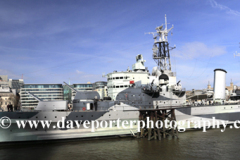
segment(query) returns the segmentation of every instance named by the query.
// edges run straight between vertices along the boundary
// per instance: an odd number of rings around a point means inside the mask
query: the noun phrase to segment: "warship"
[[[180,81],[177,82],[176,73],[171,71],[170,51],[175,47],[170,47],[167,39],[168,33],[172,30],[173,26],[167,30],[167,19],[165,15],[165,29],[163,24],[156,28],[156,32],[150,32],[153,36],[154,41],[153,48],[153,60],[157,62],[157,66],[153,68],[151,74],[145,64],[146,62],[140,54],[136,56],[136,63],[132,65],[132,70],[128,69],[122,72],[115,71],[106,75],[108,92],[108,97],[103,97],[96,91],[78,91],[68,85],[76,94],[73,101],[73,106],[70,111],[67,106],[67,101],[44,101],[36,96],[32,93],[28,93],[39,101],[37,107],[32,111],[0,112],[1,122],[0,142],[32,141],[43,140],[53,140],[110,136],[131,135],[137,133],[138,126],[136,122],[139,118],[139,110],[152,110],[165,107],[176,108],[175,114],[177,121],[182,121],[207,120],[212,121],[212,116],[219,120],[227,120],[231,123],[239,118],[240,114],[240,104],[223,104],[213,105],[193,106],[186,103],[186,91],[182,86]],[[215,100],[222,103],[225,93],[225,81],[217,85],[224,85],[219,87],[220,91],[217,86],[215,92],[220,94],[220,98],[215,94]],[[95,121],[102,122],[106,122],[103,127],[95,127],[94,130],[90,127]],[[222,69],[218,69],[214,71],[216,77],[225,75],[226,71]],[[125,121],[127,127],[119,126],[117,120]],[[45,128],[41,125],[46,120],[52,122],[48,125],[44,123]],[[39,123],[39,125],[31,123],[33,121]],[[190,122],[190,129],[194,124]],[[88,127],[83,124],[87,121]],[[19,128],[19,122],[23,126]],[[223,93],[222,88],[224,88],[224,93]],[[71,120],[74,124],[70,123]],[[36,125],[36,128],[32,127]]]

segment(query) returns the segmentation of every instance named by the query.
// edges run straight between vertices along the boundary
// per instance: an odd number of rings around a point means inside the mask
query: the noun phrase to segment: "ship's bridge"
[[[120,71],[122,72],[115,71],[111,73],[107,74],[108,81],[107,85],[108,89],[108,96],[115,100],[118,93],[134,85],[134,86],[138,86],[145,85],[149,83],[149,78],[150,74],[148,70],[144,65],[145,60],[144,60],[142,55],[137,55],[136,58],[136,63],[132,65],[132,70],[127,69],[127,71]]]

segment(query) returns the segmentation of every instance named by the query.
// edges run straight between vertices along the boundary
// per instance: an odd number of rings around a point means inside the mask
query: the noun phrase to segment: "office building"
[[[93,84],[92,84],[89,82],[85,83],[81,83],[75,84],[72,85],[74,89],[78,90],[79,91],[92,91],[93,89]],[[74,98],[76,94],[76,92],[74,91],[72,91],[72,98]]]
[[[61,84],[25,84],[21,87],[20,92],[20,97],[21,105],[22,109],[32,109],[36,107],[38,103],[38,101],[26,92],[29,92],[35,95],[44,101],[55,100],[62,100],[64,99],[63,92],[63,85]]]

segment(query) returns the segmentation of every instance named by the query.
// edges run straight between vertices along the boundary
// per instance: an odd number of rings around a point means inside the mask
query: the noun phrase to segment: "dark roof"
[[[214,70],[214,72],[220,70],[218,71],[222,71],[226,73],[227,73],[227,71],[223,69],[218,68]]]

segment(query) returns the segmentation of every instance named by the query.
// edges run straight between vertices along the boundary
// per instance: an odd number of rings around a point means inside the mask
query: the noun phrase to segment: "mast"
[[[173,24],[172,27],[169,29],[167,29],[167,18],[165,14],[165,30],[162,25],[156,28],[156,32],[152,32],[148,33],[153,35],[154,43],[152,51],[153,49],[153,58],[157,64],[160,70],[167,70],[171,71],[171,65],[169,49],[169,45],[167,37],[169,32],[173,29]]]

